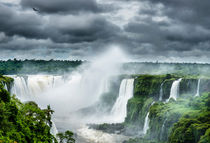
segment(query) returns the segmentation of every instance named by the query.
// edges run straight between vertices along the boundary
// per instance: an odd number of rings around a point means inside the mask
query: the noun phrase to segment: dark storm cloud
[[[50,39],[55,42],[62,43],[69,43],[88,42],[92,42],[98,40],[105,40],[111,38],[116,35],[120,28],[110,23],[102,17],[92,14],[72,16],[71,15],[67,16],[52,16],[47,20],[40,16],[35,13],[16,13],[11,9],[3,5],[0,5],[0,31],[5,33],[8,36],[14,36],[16,35],[32,39]]]
[[[95,13],[101,11],[98,5],[95,0],[21,0],[21,5],[24,7],[30,8],[30,9],[34,8],[38,9],[41,13],[50,13],[59,14],[73,13],[73,14],[81,12],[91,12]]]
[[[137,43],[138,47],[133,49],[134,53],[138,52],[139,54],[146,53],[153,55],[170,56],[174,53],[174,55],[181,56],[188,56],[189,53],[193,55],[192,52],[196,50],[202,56],[208,54],[201,51],[205,50],[210,52],[210,46],[209,42],[210,36],[210,30],[209,28],[210,24],[210,20],[208,14],[210,11],[209,7],[210,5],[210,1],[206,0],[202,1],[190,0],[174,0],[145,0],[143,4],[146,6],[140,8],[139,12],[139,16],[135,17],[133,21],[129,22],[124,28],[126,32],[130,33],[130,39]]]
[[[7,36],[19,35],[30,38],[44,38],[46,37],[46,33],[41,32],[43,29],[42,24],[43,24],[40,18],[37,16],[33,14],[23,14],[25,13],[18,14],[10,8],[0,4],[0,31],[4,32]]]
[[[209,16],[210,10],[209,8],[210,4],[210,0],[204,0],[200,1],[196,0],[120,0],[116,1],[76,0],[21,0],[19,4],[3,3],[0,2],[0,50],[15,51],[19,54],[22,52],[31,51],[31,56],[35,55],[42,56],[48,54],[53,57],[65,55],[74,55],[84,57],[92,55],[101,52],[109,45],[113,44],[120,45],[126,51],[134,56],[143,58],[144,57],[155,58],[159,56],[167,58],[172,57],[207,57],[210,52],[210,20]],[[33,11],[34,7],[40,12]],[[24,57],[28,56],[25,53]]]
[[[147,0],[149,1],[153,4],[162,4],[166,7],[163,10],[164,14],[173,19],[178,20],[191,24],[196,24],[201,25],[207,28],[210,28],[209,22],[210,23],[209,15],[210,11],[209,7],[210,5],[210,1],[208,0],[204,0],[200,1],[196,0],[158,0]]]

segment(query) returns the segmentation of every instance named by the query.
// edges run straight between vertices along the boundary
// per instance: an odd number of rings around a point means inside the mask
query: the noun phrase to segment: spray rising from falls
[[[111,111],[112,119],[113,117],[114,122],[124,122],[125,118],[127,114],[127,103],[130,98],[132,98],[133,94],[133,87],[134,79],[123,79],[120,86],[119,95]]]
[[[182,79],[182,78],[179,79],[174,81],[171,87],[170,95],[168,101],[167,99],[167,103],[172,97],[175,101],[176,100],[179,94],[179,86]]]
[[[79,133],[83,134],[85,130],[80,127],[84,124],[89,120],[88,118],[92,117],[92,113],[88,113],[83,116],[83,118],[78,117],[76,114],[79,110],[84,108],[91,107],[99,102],[103,93],[106,93],[109,89],[109,79],[114,76],[119,75],[122,63],[127,60],[125,54],[118,48],[110,48],[110,50],[94,58],[92,62],[84,63],[79,69],[68,75],[67,81],[63,80],[62,76],[57,77],[49,76],[32,75],[24,77],[25,76],[14,76],[14,86],[12,89],[12,93],[16,94],[21,100],[33,100],[38,103],[40,107],[45,107],[50,104],[51,108],[55,111],[54,115],[56,124],[58,119],[63,124],[59,126],[59,129],[64,130],[68,130],[70,129],[77,130],[78,128],[82,130],[83,133],[79,132]],[[133,79],[127,79],[122,82],[122,87],[120,90],[121,92],[110,114],[112,114],[111,118],[114,120],[116,116],[116,122],[123,122],[126,115],[126,106],[128,99],[133,96]],[[90,121],[93,123],[98,120],[98,115]],[[56,132],[56,129],[51,128],[53,132]],[[98,131],[93,131],[92,133],[94,133]],[[104,142],[102,141],[95,141],[98,142]],[[106,142],[112,142],[111,140]]]
[[[199,79],[198,82],[197,87],[197,91],[195,95],[195,96],[199,96],[200,88],[200,83],[201,79]]]

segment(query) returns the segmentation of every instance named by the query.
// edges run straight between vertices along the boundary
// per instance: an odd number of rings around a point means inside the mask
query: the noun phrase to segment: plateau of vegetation
[[[210,126],[210,79],[207,77],[202,77],[202,78],[197,75],[186,75],[184,76],[176,74],[166,74],[164,75],[132,75],[135,79],[134,84],[134,96],[128,101],[127,108],[127,116],[124,123],[120,124],[111,124],[91,125],[92,128],[104,131],[110,133],[124,134],[132,137],[123,143],[210,143],[210,138],[209,134]],[[179,89],[179,96],[177,100],[171,99],[167,102],[166,102],[170,95],[170,91],[173,81],[182,78]],[[143,134],[143,130],[144,126],[145,118],[149,111],[149,128],[146,134]],[[200,96],[195,97],[196,92],[199,78],[201,80],[200,85]],[[162,87],[162,99],[160,99],[160,91]],[[133,135],[136,138],[132,138]]]
[[[46,73],[55,74],[59,73],[63,74],[64,73],[73,71],[73,69],[74,69],[83,63],[82,61],[78,60],[73,61],[55,60],[47,60],[49,61],[43,60],[20,60],[14,59],[12,60],[10,59],[6,61],[0,61],[0,73],[1,75],[20,74],[29,74]]]

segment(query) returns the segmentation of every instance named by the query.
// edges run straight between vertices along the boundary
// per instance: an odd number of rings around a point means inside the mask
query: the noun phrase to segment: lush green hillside
[[[32,102],[21,103],[13,94],[13,96],[5,89],[5,85],[6,83],[7,87],[11,87],[13,80],[13,79],[8,77],[2,76],[0,76],[0,143],[7,143],[11,142],[24,143],[29,143],[31,142],[36,143],[40,142],[45,143],[57,142],[54,136],[50,134],[50,129],[52,125],[51,119],[51,115],[54,111],[50,109],[50,106],[47,107],[47,109],[40,109],[36,103],[31,101]],[[74,139],[72,138],[73,134],[72,132],[68,131],[66,131],[64,135],[64,133],[59,133],[58,136],[59,137],[61,142],[65,140],[66,142],[73,143]]]
[[[209,134],[210,124],[210,92],[209,94],[210,88],[204,85],[209,85],[210,81],[208,78],[201,79],[201,86],[203,86],[200,91],[204,93],[199,97],[194,97],[196,92],[198,77],[190,77],[186,76],[181,78],[183,78],[180,84],[180,95],[177,101],[175,101],[172,99],[168,102],[159,101],[161,83],[165,82],[162,87],[163,91],[163,100],[165,100],[169,97],[170,93],[170,88],[174,80],[180,78],[180,77],[165,75],[139,75],[135,80],[134,93],[134,97],[129,100],[127,107],[127,115],[126,120],[124,124],[127,132],[133,131],[133,135],[137,133],[143,129],[144,124],[144,120],[147,113],[149,110],[149,129],[144,137],[139,135],[139,138],[129,140],[125,143],[158,143],[162,142],[177,143],[206,143],[210,142]],[[154,100],[156,102],[151,106],[151,105]]]

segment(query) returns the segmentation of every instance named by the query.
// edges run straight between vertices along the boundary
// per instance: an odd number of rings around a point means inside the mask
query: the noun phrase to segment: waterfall
[[[197,87],[197,91],[195,95],[195,96],[199,96],[200,88],[200,83],[201,79],[199,79],[198,82]]]
[[[11,93],[17,95],[17,97],[21,99],[22,100],[32,100],[30,99],[37,96],[48,89],[52,88],[56,86],[61,85],[64,81],[62,80],[62,76],[44,75],[29,75],[24,77],[22,76],[9,76],[12,77],[14,80],[14,84],[11,90]]]
[[[174,81],[171,87],[170,96],[168,100],[167,99],[167,103],[172,97],[175,101],[176,100],[179,94],[179,86],[182,79],[182,78],[179,79]]]
[[[164,82],[162,82],[160,87],[159,100],[160,101],[162,101],[163,95],[163,87],[162,89]]]
[[[143,134],[146,134],[148,129],[149,129],[149,120],[150,122],[149,117],[150,112],[148,110],[148,112],[145,118],[143,130]],[[150,110],[150,107],[156,102],[152,102],[152,103],[149,108]]]
[[[111,114],[113,118],[116,122],[124,122],[125,118],[127,114],[127,103],[130,98],[132,98],[133,94],[133,87],[134,79],[123,79],[121,83],[119,91],[119,95],[111,111]]]
[[[149,129],[149,112],[148,112],[145,118],[143,130],[143,134],[146,134],[148,129]]]

